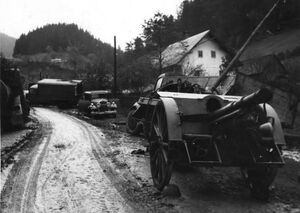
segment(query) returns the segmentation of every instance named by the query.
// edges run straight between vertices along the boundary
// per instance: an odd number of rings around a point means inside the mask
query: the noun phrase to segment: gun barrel
[[[251,107],[257,105],[261,103],[265,103],[271,100],[273,95],[271,91],[270,90],[266,88],[262,88],[256,92],[242,98],[238,101],[230,103],[227,105],[213,112],[209,115],[209,120],[213,120],[225,115],[229,114],[239,109],[244,108]]]

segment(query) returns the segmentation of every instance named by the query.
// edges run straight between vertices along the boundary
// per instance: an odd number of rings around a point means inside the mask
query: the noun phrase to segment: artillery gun
[[[195,84],[196,78],[163,74],[158,78],[155,89],[149,97],[141,97],[132,107],[128,115],[127,128],[130,133],[137,134],[143,131],[149,140],[150,150],[150,165],[154,186],[161,191],[169,183],[174,163],[185,163],[197,166],[229,166],[240,167],[243,175],[254,196],[264,199],[268,197],[268,188],[274,179],[278,168],[284,165],[281,150],[285,143],[284,137],[280,121],[275,111],[267,102],[271,100],[272,94],[269,90],[264,88],[246,97],[210,94],[188,93],[189,88],[184,92],[174,92],[178,87],[177,83],[166,84],[174,79],[185,78]]]
[[[213,86],[210,93],[202,89],[198,78],[178,75],[166,74],[159,76],[154,89],[150,96],[140,98],[131,108],[127,120],[127,131],[132,134],[138,134],[143,131],[144,135],[148,138],[150,149],[150,167],[154,186],[161,191],[170,181],[173,165],[178,162],[199,166],[229,166],[240,167],[242,174],[254,197],[266,200],[269,196],[269,187],[275,178],[278,168],[284,165],[281,149],[285,144],[284,136],[280,121],[276,112],[267,102],[271,100],[272,94],[268,89],[263,88],[252,94],[242,97],[238,96],[218,95],[214,93],[219,85],[224,79],[251,39],[262,24],[281,1],[278,0],[251,34],[245,43]],[[184,84],[181,82],[189,82]]]

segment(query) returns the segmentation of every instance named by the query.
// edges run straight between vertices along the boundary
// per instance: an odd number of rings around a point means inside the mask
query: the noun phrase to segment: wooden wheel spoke
[[[155,124],[153,124],[153,126],[156,136],[161,138],[162,140],[162,135],[160,130],[158,126]]]
[[[162,163],[161,155],[158,156],[159,161],[158,170],[158,182],[160,183],[162,180],[163,176],[161,167]]]
[[[157,177],[159,172],[159,168],[158,170],[159,166],[159,160],[156,154],[155,165],[155,167],[154,176]]]
[[[165,180],[166,176],[165,167],[166,166],[164,158],[162,152],[160,156],[161,160],[160,168],[161,174],[161,179],[164,180]]]
[[[160,117],[160,126],[162,138],[162,140],[165,140],[167,136],[166,135],[167,131],[166,133],[166,123],[164,122],[165,120],[165,118],[163,110],[161,110],[159,111]]]
[[[161,119],[159,115],[159,113],[156,114],[156,116],[157,126],[159,133],[160,131],[159,136],[163,136],[161,134],[161,125],[162,127],[161,123]]]
[[[168,159],[167,154],[165,150],[162,150],[162,157],[165,163],[166,166],[168,162]]]
[[[153,122],[155,132],[157,136],[159,136],[161,141],[167,142],[167,127],[165,121],[165,115],[162,109],[159,108],[157,111],[156,115],[155,113],[155,117],[154,124]]]

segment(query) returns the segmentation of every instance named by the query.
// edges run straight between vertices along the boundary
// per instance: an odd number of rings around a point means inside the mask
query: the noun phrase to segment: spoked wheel
[[[271,185],[275,178],[277,173],[277,169],[276,167],[264,166],[260,166],[262,167],[248,168],[241,168],[241,171],[242,175],[251,191],[252,196],[257,199],[265,201],[268,200],[269,196],[269,186]]]
[[[168,157],[168,135],[166,117],[164,109],[162,104],[157,105],[153,115],[152,122],[151,133],[149,138],[150,144],[150,164],[152,177],[154,185],[158,190],[161,190],[169,183],[171,176],[173,164]]]
[[[127,132],[133,135],[137,135],[139,134],[141,130],[141,126],[137,124],[139,123],[138,122],[132,115],[134,112],[134,110],[130,110],[130,112],[129,112],[127,117],[126,128]]]

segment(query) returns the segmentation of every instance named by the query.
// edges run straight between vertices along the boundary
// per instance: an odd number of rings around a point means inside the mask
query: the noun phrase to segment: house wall
[[[182,69],[183,74],[190,75],[192,70],[193,70],[202,65],[202,67],[205,71],[205,76],[219,76],[220,65],[222,64],[222,57],[225,57],[226,53],[221,49],[217,43],[209,39],[204,39],[183,59],[181,63]],[[214,58],[211,57],[211,52],[212,50],[216,52],[216,57]],[[198,51],[201,51],[202,49],[203,56],[199,58]]]

